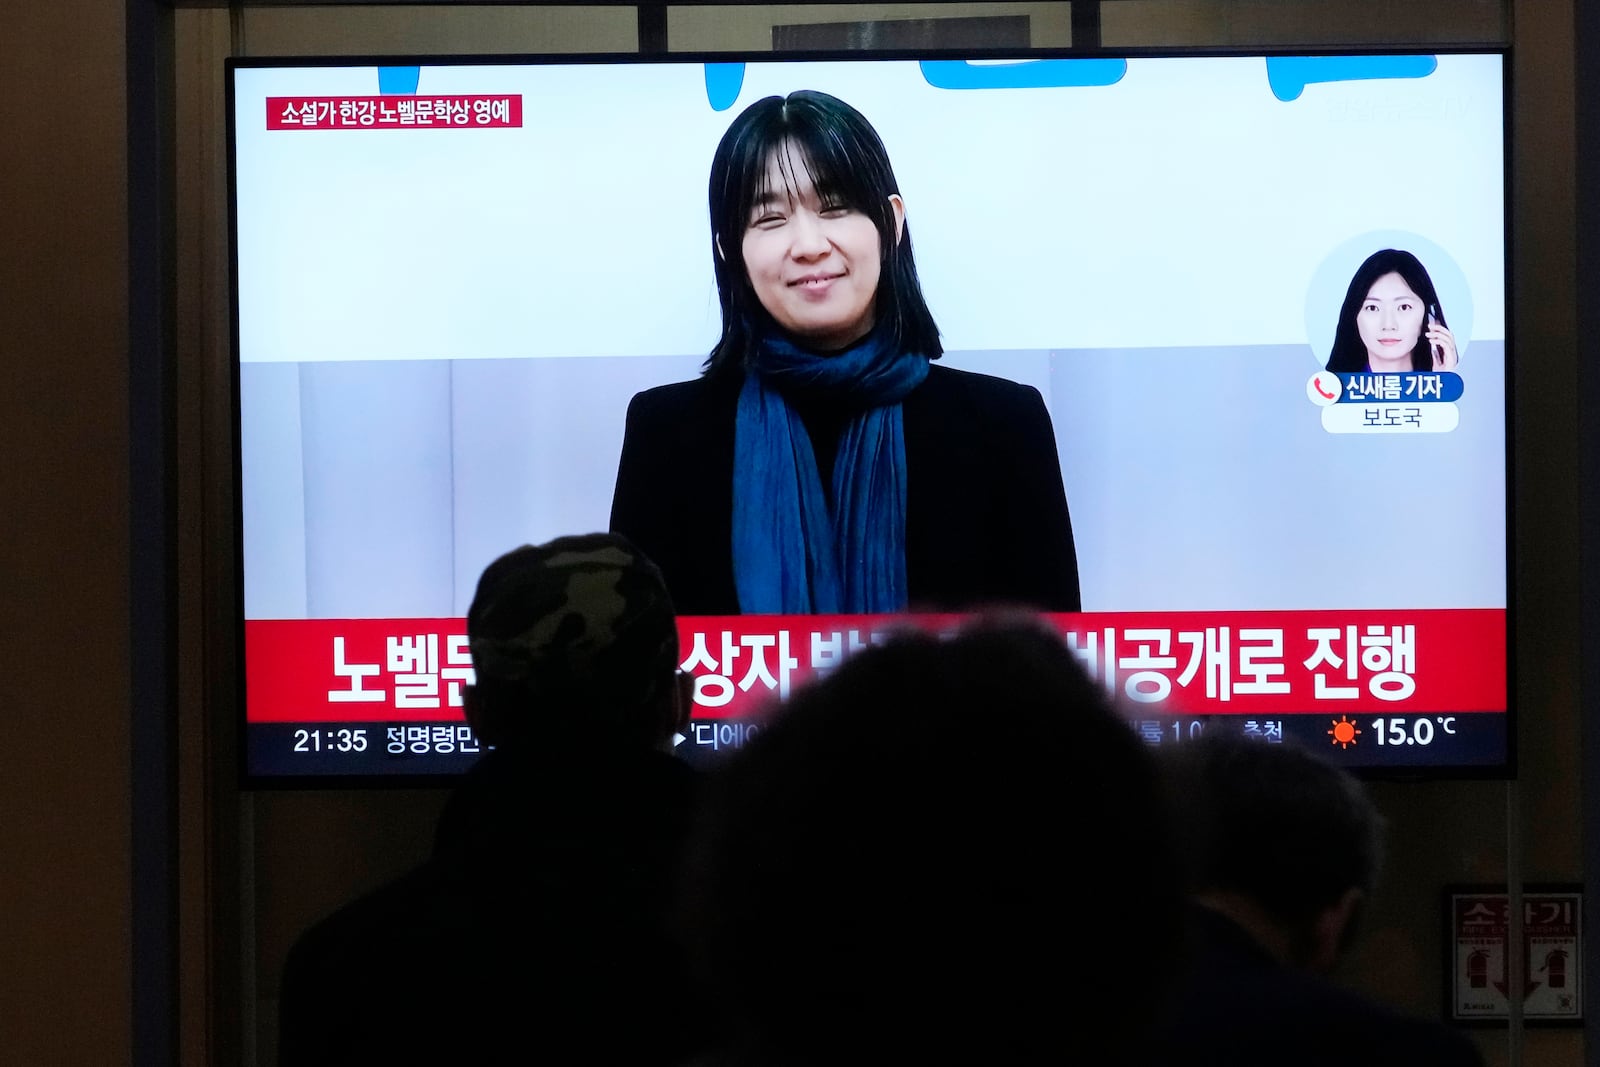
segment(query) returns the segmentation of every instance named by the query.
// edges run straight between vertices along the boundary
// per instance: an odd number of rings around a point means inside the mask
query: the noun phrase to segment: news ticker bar
[[[1186,744],[1212,730],[1229,730],[1268,744],[1291,742],[1351,768],[1497,767],[1506,760],[1507,720],[1504,714],[1482,713],[1447,715],[1330,715],[1321,711],[1259,718],[1246,716],[1165,716],[1130,719],[1130,726],[1148,746],[1159,748]],[[447,776],[465,772],[485,751],[462,721],[359,723],[346,722],[258,723],[247,726],[247,772],[260,777],[381,776]],[[710,767],[761,734],[763,719],[694,719],[674,752],[691,765]],[[1007,745],[1004,717],[975,713],[961,743],[975,747]],[[559,759],[562,747],[559,730],[553,730],[551,754]],[[848,732],[837,740],[842,747],[851,744]]]
[[[1382,610],[1099,613],[1044,615],[1091,675],[1119,703],[1154,714],[1267,716],[1312,710],[1365,716],[1503,712],[1507,706],[1505,609]],[[245,627],[247,722],[436,722],[458,715],[464,690],[474,677],[462,619],[247,620]],[[828,672],[849,655],[908,627],[944,632],[971,622],[971,615],[745,616],[680,618],[680,667],[695,677],[695,714],[701,718],[752,719],[810,677]]]

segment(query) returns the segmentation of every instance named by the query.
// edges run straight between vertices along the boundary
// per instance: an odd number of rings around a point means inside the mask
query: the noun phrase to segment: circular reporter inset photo
[[[1466,280],[1453,258],[1436,244],[1412,232],[1390,230],[1365,233],[1338,246],[1319,266],[1308,290],[1306,308],[1307,339],[1320,368],[1331,373],[1395,373],[1457,370],[1471,331],[1473,306]]]

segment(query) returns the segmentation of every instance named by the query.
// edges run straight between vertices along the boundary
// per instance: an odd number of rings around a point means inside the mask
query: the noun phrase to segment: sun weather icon
[[[1339,745],[1343,749],[1347,749],[1352,745],[1357,743],[1357,739],[1361,732],[1354,721],[1342,715],[1334,721],[1331,729],[1327,731],[1332,739],[1331,743]]]

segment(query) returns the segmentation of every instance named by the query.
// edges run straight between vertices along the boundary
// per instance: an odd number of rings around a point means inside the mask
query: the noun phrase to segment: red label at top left
[[[470,129],[522,127],[522,94],[433,96],[413,95],[267,97],[266,104],[267,130],[326,130],[430,128]]]

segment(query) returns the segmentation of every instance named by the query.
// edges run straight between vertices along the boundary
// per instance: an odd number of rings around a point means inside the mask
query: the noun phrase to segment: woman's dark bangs
[[[755,204],[770,192],[767,162],[781,141],[762,135],[766,132],[759,126],[753,126],[736,144],[730,168],[732,178],[736,183],[735,194],[727,205],[729,233],[738,241],[749,226]]]
[[[839,202],[856,210],[869,212],[874,198],[863,177],[862,159],[856,159],[844,141],[844,131],[816,123],[802,123],[791,131],[790,137],[799,148],[802,161],[817,193],[824,202]]]
[[[770,187],[769,161],[776,157],[789,196],[793,195],[800,167],[823,202],[839,202],[877,218],[873,209],[880,198],[872,187],[872,167],[863,167],[863,159],[873,158],[869,150],[862,160],[854,156],[871,148],[867,145],[850,143],[859,139],[827,118],[787,104],[777,114],[778,121],[754,123],[733,151],[732,167],[740,179],[736,209],[740,232],[748,226],[755,204],[774,190]],[[792,146],[793,152],[784,152],[785,145]]]

